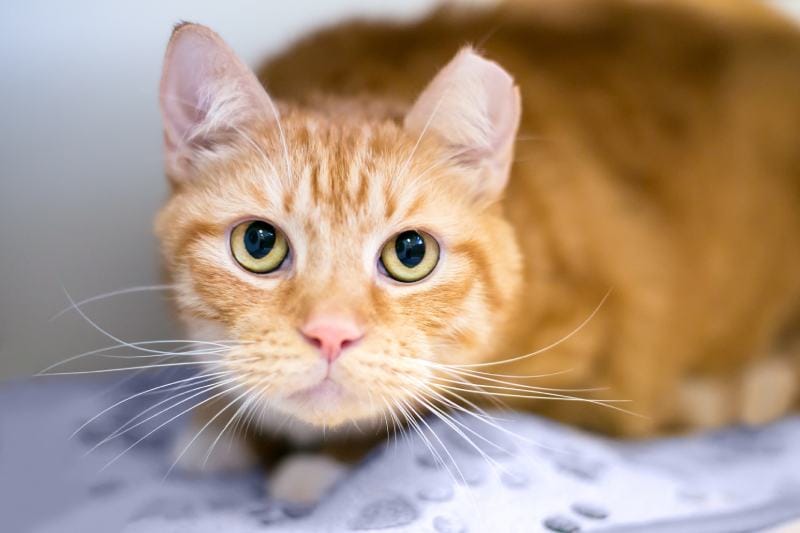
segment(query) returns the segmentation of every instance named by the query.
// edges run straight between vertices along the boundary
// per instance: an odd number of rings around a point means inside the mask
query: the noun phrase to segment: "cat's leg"
[[[784,415],[792,409],[800,396],[800,389],[798,381],[798,357],[790,355],[775,355],[755,360],[744,369],[741,382],[739,405],[739,417],[744,423],[756,425],[767,423],[777,419]]]
[[[197,413],[181,432],[172,447],[172,459],[176,468],[183,472],[200,475],[213,473],[245,471],[260,466],[268,466],[266,489],[268,496],[282,502],[304,506],[316,504],[347,471],[347,465],[326,453],[287,452],[286,444],[262,438],[246,438],[231,431],[230,417],[209,423],[211,408],[204,412]]]
[[[280,460],[270,474],[267,480],[267,493],[271,497],[284,502],[301,505],[313,505],[320,501],[343,476],[348,470],[348,465],[324,453],[292,453]]]
[[[800,363],[797,356],[783,355],[771,355],[754,360],[732,374],[686,378],[679,387],[680,418],[676,420],[679,426],[695,430],[709,429],[736,423],[756,425],[767,423],[784,416],[800,398]]]
[[[325,496],[344,475],[372,449],[383,440],[383,435],[379,433],[368,439],[361,435],[356,439],[333,440],[322,444],[315,452],[296,452],[288,454],[273,469],[267,484],[267,491],[270,496],[282,501],[303,505],[313,505]]]
[[[298,445],[300,449],[316,448],[314,452],[302,451],[292,451],[292,446],[285,440],[265,437],[264,433],[271,434],[275,428],[272,422],[262,416],[259,420],[250,422],[258,426],[245,433],[249,438],[243,438],[241,428],[236,429],[236,419],[230,420],[236,410],[212,420],[224,403],[220,401],[201,406],[193,418],[176,440],[173,449],[173,460],[179,469],[200,474],[214,472],[225,472],[247,470],[260,465],[267,467],[266,491],[269,497],[288,503],[304,506],[316,504],[349,469],[350,465],[360,460],[382,437],[381,433],[370,439],[359,436],[357,440],[344,439],[330,443],[314,444],[313,434],[299,433],[283,437],[298,439],[306,444]]]
[[[721,427],[737,420],[736,386],[731,380],[722,377],[702,376],[686,376],[678,386],[676,392],[676,402],[678,406],[673,423],[677,428],[692,430],[701,430]]]

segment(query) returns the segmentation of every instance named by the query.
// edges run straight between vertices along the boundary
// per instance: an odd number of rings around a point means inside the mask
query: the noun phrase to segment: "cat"
[[[188,23],[177,25],[167,48],[160,90],[166,169],[172,192],[155,222],[166,269],[176,288],[176,306],[193,339],[225,341],[220,363],[229,384],[205,420],[230,423],[242,412],[253,411],[263,431],[275,430],[299,447],[315,446],[322,436],[348,438],[356,424],[373,430],[426,411],[437,413],[494,399],[609,434],[635,437],[740,422],[761,423],[781,416],[797,405],[800,364],[796,333],[800,306],[800,32],[761,4],[745,2],[700,7],[689,2],[550,1],[478,8],[443,7],[415,23],[355,21],[319,31],[268,61],[256,76],[211,29]],[[322,483],[326,488],[339,472],[326,462]]]

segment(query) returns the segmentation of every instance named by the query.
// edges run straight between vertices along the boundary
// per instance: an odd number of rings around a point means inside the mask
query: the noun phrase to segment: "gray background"
[[[61,285],[76,299],[126,287],[159,283],[159,270],[151,219],[167,193],[162,173],[161,134],[156,92],[164,46],[174,23],[183,19],[207,24],[217,30],[246,61],[253,65],[311,28],[350,16],[413,16],[427,10],[435,0],[360,1],[351,0],[233,1],[192,0],[117,2],[81,0],[3,0],[0,4],[0,262],[0,379],[31,374],[67,356],[110,344],[73,313],[51,322],[50,316],[68,304]],[[165,338],[177,334],[161,293],[120,296],[86,308],[89,314],[109,330],[128,341]],[[72,364],[70,370],[108,366],[108,361],[86,358],[82,364]],[[781,4],[800,15],[800,2],[787,0]]]

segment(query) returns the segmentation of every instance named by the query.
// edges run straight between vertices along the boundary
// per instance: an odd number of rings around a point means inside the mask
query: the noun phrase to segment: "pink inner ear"
[[[226,46],[218,37],[205,28],[192,26],[178,28],[169,48],[165,62],[161,88],[161,96],[164,125],[169,142],[175,147],[185,142],[193,129],[203,122],[207,117],[211,102],[213,85],[226,75],[224,61],[238,61],[232,53],[227,59],[220,51],[225,51]]]
[[[494,62],[486,62],[484,80],[488,104],[489,122],[493,125],[492,145],[497,150],[503,150],[508,143],[513,141],[520,119],[520,110],[519,97],[512,78],[507,72]]]
[[[459,52],[453,60],[441,70],[419,97],[407,115],[405,121],[406,128],[420,133],[429,129],[437,134],[453,147],[455,157],[465,165],[489,169],[489,175],[477,187],[490,196],[497,196],[505,186],[513,154],[513,145],[521,114],[519,93],[511,76],[497,64],[478,55],[467,47]]]
[[[185,170],[182,165],[197,146],[212,147],[222,133],[235,129],[247,121],[275,120],[272,103],[253,73],[217,35],[209,29],[198,25],[186,24],[176,28],[167,49],[160,89],[160,99],[164,126],[166,154],[168,173],[175,177]]]

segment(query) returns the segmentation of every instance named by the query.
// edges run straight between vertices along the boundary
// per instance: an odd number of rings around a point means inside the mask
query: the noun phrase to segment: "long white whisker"
[[[159,350],[154,350],[140,347],[123,340],[115,336],[101,327],[89,318],[86,314],[80,307],[76,307],[73,299],[65,287],[62,286],[63,291],[70,302],[72,306],[79,315],[96,330],[117,343],[141,351],[152,353],[158,353],[171,355],[171,352],[166,352]]]
[[[452,365],[455,368],[473,368],[484,367],[514,362],[538,355],[551,349],[567,341],[583,329],[595,316],[599,311],[613,290],[609,289],[603,297],[600,302],[590,315],[573,330],[563,337],[547,346],[529,353],[504,360],[481,363],[462,364]]]
[[[255,389],[257,385],[254,386],[246,390],[228,403],[222,408],[212,417],[208,420],[182,450],[166,472],[163,479],[167,479],[169,475],[183,456],[206,429],[220,416],[232,406]],[[208,456],[206,456],[207,461]]]
[[[202,385],[172,396],[159,402],[155,405],[136,415],[130,419],[106,437],[97,443],[85,453],[88,455],[101,446],[119,437],[176,407],[185,403],[212,390],[219,388],[236,381],[236,378],[231,378],[221,382]],[[187,394],[191,395],[134,424],[131,423],[148,412],[169,401]]]
[[[437,434],[419,413],[408,404],[404,399],[400,401],[409,409],[416,419],[413,423],[413,427],[418,427],[418,433],[427,443],[428,441],[420,427],[419,429],[416,420],[417,420],[426,426],[426,427],[439,444],[446,455],[448,456],[449,462],[455,469],[464,485],[467,486],[468,484],[464,475],[455,459],[449,451],[447,447]],[[455,477],[450,470],[448,466],[448,462],[444,461],[437,452],[435,456],[448,473],[453,479],[455,482]],[[432,450],[432,444],[428,448]]]
[[[55,314],[50,318],[51,321],[55,320],[64,314],[75,308],[83,306],[89,303],[109,298],[115,296],[146,291],[157,291],[173,289],[177,285],[169,284],[162,284],[160,285],[136,286],[96,295],[74,303],[68,307],[61,310]]]
[[[241,413],[245,412],[249,405],[259,397],[251,394],[267,379],[265,377],[245,392],[243,396],[250,395],[235,412],[222,429],[212,443],[205,456],[203,463],[203,467],[204,469],[217,444],[234,420],[237,420]]]
[[[171,395],[147,407],[137,414],[130,418],[98,444],[101,445],[117,437],[131,429],[139,426],[167,411],[184,402],[176,402],[150,418],[144,420],[139,424],[133,425],[136,421],[141,419],[150,412],[171,401],[176,400],[181,397],[195,393],[195,397],[216,387],[219,378],[233,374],[233,370],[212,375],[191,383],[181,385],[165,392],[172,393],[172,392],[181,391]]]
[[[231,349],[231,347],[213,342],[181,340],[155,340],[153,341],[142,341],[129,344],[136,346],[163,344],[181,343],[192,344],[205,344],[218,346],[219,348],[213,350],[183,351],[183,347],[179,348],[174,352],[167,352],[149,355],[131,356],[115,356],[103,353],[109,351],[113,351],[128,347],[129,346],[119,344],[96,349],[69,357],[47,367],[38,373],[40,375],[46,375],[46,373],[53,369],[78,359],[93,355],[99,355],[112,358],[132,358],[169,356],[176,355],[203,355],[220,353],[225,350]]]
[[[495,443],[460,421],[448,414],[438,408],[430,402],[420,396],[416,400],[421,402],[425,407],[467,442],[473,448],[488,462],[499,469],[505,470],[491,458],[465,434],[458,426],[468,431],[476,437],[502,452],[506,453],[510,453],[510,451]]]
[[[179,384],[205,379],[203,375],[197,375],[191,377],[171,382],[165,384],[150,388],[144,391],[134,394],[123,399],[104,409],[94,416],[86,421],[71,434],[69,439],[73,438],[86,427],[104,414],[117,407],[134,399],[155,391]],[[225,372],[219,372],[211,375],[214,376],[224,374]]]
[[[427,385],[421,385],[427,390],[429,394],[435,395],[439,400],[457,410],[497,430],[523,442],[541,447],[542,445],[510,430],[495,422],[495,418],[487,414],[483,415],[471,411],[459,405]],[[461,399],[461,396],[451,391],[446,391],[446,393]]]
[[[451,389],[474,394],[493,396],[516,398],[531,399],[547,401],[571,401],[582,402],[597,405],[640,418],[646,418],[646,416],[618,407],[609,402],[628,402],[628,400],[596,400],[558,395],[545,395],[545,393],[539,393],[542,395],[524,394],[517,394],[464,389],[457,387],[448,386],[436,384],[431,385],[443,390],[447,390]]]
[[[231,392],[243,386],[245,384],[239,384],[215,394],[208,398],[182,411],[165,422],[159,425],[155,428],[136,441],[116,456],[103,467],[100,471],[102,472],[108,468],[118,460],[126,453],[132,449],[141,442],[160,429],[178,418],[194,409],[215,399],[218,397]]]
[[[133,370],[144,369],[162,368],[195,365],[219,365],[220,361],[198,361],[194,362],[181,362],[165,364],[157,364],[119,368],[102,369],[85,371],[65,372],[60,372],[41,374],[43,376],[76,375],[106,373],[120,372]],[[243,362],[255,360],[257,358],[249,358],[240,360]]]
[[[563,375],[574,372],[574,368],[538,374],[528,375],[506,374],[495,373],[468,369],[459,366],[455,366],[422,359],[408,358],[427,366],[439,369],[444,369],[452,371],[457,371],[474,376],[483,376],[497,378],[526,379],[536,379]]]
[[[552,393],[583,392],[595,392],[608,390],[608,387],[586,388],[552,388],[532,386],[528,385],[502,381],[487,377],[469,376],[475,379],[482,379],[494,383],[499,383],[502,385],[495,385],[470,381],[469,383],[482,388],[486,388],[502,390],[525,391],[533,392]],[[449,383],[465,383],[461,380],[455,380],[442,377],[435,377],[434,379]]]

